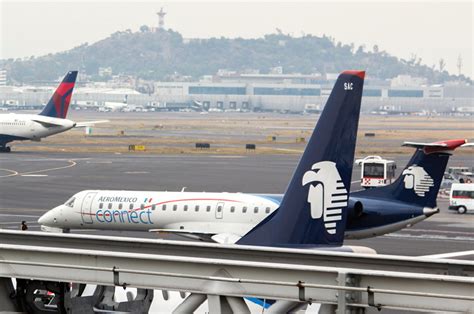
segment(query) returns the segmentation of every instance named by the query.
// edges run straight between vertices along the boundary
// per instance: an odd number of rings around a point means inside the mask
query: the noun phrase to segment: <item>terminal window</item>
[[[285,88],[265,87],[258,87],[254,88],[254,95],[274,95],[297,96],[320,96],[321,92],[321,90],[320,89],[312,88]]]
[[[189,94],[212,94],[217,95],[215,94],[226,95],[245,95],[246,93],[246,88],[244,87],[235,87],[213,86],[189,86]]]
[[[390,89],[389,91],[388,89],[388,96],[391,97],[415,97],[420,98],[418,97],[423,97],[423,90],[394,90]]]

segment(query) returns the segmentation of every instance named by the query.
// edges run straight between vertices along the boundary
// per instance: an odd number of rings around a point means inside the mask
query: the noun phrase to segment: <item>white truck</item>
[[[456,210],[459,214],[463,214],[470,210],[474,210],[474,183],[453,183],[451,187],[450,196],[449,210]]]

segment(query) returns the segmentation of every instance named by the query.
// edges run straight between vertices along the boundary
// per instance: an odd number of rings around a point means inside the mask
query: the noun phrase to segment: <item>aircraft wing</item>
[[[45,127],[48,128],[62,126],[61,124],[60,124],[49,122],[38,120],[31,120],[33,121],[40,124]]]
[[[167,235],[169,234],[173,235],[177,235],[188,238],[207,242],[216,242],[212,240],[212,236],[216,235],[214,234],[216,233],[210,233],[199,231],[186,230],[178,229],[150,229],[149,232],[154,232],[161,235]]]
[[[95,120],[97,121],[92,121],[78,122],[76,123],[75,128],[80,128],[92,126],[96,124],[103,123],[111,122],[108,120]]]
[[[241,236],[235,234],[227,233],[215,233],[199,231],[195,231],[178,229],[150,229],[149,232],[156,232],[157,234],[164,235],[170,234],[174,235],[178,235],[186,238],[198,240],[206,242],[211,242],[225,244],[233,244],[239,240]]]

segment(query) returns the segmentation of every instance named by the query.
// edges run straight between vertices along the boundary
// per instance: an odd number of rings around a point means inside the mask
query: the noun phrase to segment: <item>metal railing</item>
[[[431,260],[424,258],[378,255],[365,255],[346,253],[220,245],[200,243],[62,234],[50,234],[34,232],[0,231],[0,277],[4,277],[123,286],[152,289],[186,291],[199,294],[239,297],[256,297],[265,299],[290,300],[297,302],[315,302],[350,307],[400,308],[414,310],[430,310],[468,312],[474,309],[474,280],[473,276],[474,262],[455,260]]]

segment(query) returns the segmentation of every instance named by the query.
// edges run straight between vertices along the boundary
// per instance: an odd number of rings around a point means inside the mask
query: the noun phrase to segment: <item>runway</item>
[[[260,193],[283,193],[295,167],[299,159],[299,155],[176,155],[85,153],[50,153],[15,152],[0,155],[0,228],[17,229],[22,220],[26,220],[31,230],[39,230],[36,221],[44,212],[62,203],[75,193],[85,189],[106,189],[129,190],[179,191],[184,188],[188,191]],[[447,210],[447,200],[439,200],[440,213],[414,226],[395,233],[372,239],[345,241],[351,245],[369,246],[380,253],[419,256],[474,250],[474,214],[461,215]],[[135,232],[113,232],[73,230],[73,232],[102,234],[139,237],[156,237],[156,234]],[[470,156],[453,156],[450,163],[457,165],[471,163]],[[359,167],[354,167],[352,191],[360,189],[358,182],[360,175]],[[403,168],[409,156],[396,159],[399,171]],[[474,261],[474,254],[458,257]]]

